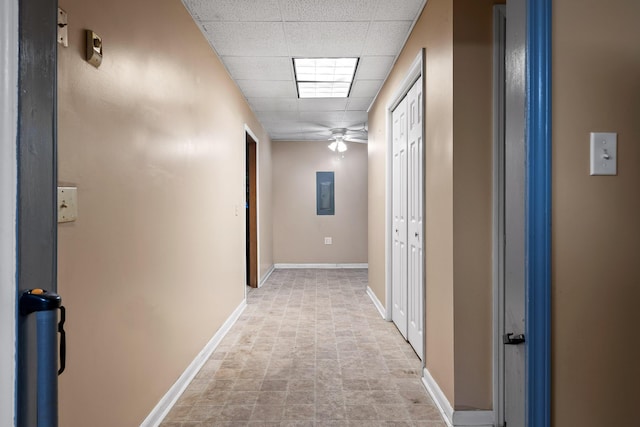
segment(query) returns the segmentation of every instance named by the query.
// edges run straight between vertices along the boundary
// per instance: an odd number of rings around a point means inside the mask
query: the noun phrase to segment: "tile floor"
[[[420,377],[421,363],[410,346],[406,343],[393,324],[383,320],[366,294],[367,270],[276,270],[262,288],[248,291],[248,307],[162,423],[161,427],[230,426],[413,426],[446,427],[441,417],[421,383]]]

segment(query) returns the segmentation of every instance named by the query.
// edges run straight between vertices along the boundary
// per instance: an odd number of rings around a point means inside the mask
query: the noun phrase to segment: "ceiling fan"
[[[328,140],[334,141],[327,147],[332,151],[343,152],[347,150],[346,142],[367,143],[367,134],[366,125],[363,125],[363,129],[354,130],[346,128],[335,128],[331,129],[331,136]]]
[[[334,140],[340,138],[348,142],[367,143],[368,137],[368,132],[367,125],[363,123],[362,128],[355,129],[345,128],[336,128],[330,129],[331,135],[330,140]]]
[[[295,139],[302,135],[307,135],[313,138],[312,140],[321,140],[325,138],[334,141],[340,137],[344,143],[345,142],[367,143],[368,127],[366,123],[362,123],[358,125],[350,127],[344,127],[334,128],[318,123],[304,123],[302,131],[292,131],[278,132],[278,134],[282,140],[289,140],[289,138]],[[310,140],[310,138],[305,138],[306,140]]]

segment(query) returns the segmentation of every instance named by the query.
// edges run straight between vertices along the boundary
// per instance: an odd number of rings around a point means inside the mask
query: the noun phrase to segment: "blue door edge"
[[[526,335],[527,339],[526,354],[527,366],[526,375],[527,427],[550,427],[551,405],[551,272],[551,164],[552,160],[551,141],[551,0],[527,0],[527,82],[526,105],[526,285]]]

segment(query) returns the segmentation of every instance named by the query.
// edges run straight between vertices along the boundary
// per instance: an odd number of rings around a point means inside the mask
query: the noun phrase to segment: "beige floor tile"
[[[371,426],[410,425],[430,427],[444,427],[441,417],[421,383],[421,362],[392,323],[383,320],[366,294],[367,270],[276,270],[262,288],[249,290],[247,308],[208,360],[161,425],[165,427],[256,426],[274,427],[295,426]]]
[[[285,405],[284,419],[287,420],[303,421],[314,420],[315,416],[315,405],[311,404],[301,405],[294,404],[294,405]]]

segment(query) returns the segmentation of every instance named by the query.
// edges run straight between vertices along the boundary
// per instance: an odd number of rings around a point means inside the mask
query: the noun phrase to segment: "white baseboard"
[[[467,410],[465,411],[454,411],[453,416],[453,423],[454,427],[464,427],[468,426],[475,427],[495,427],[494,419],[495,419],[493,411],[481,410]]]
[[[444,419],[444,420],[448,427],[452,427],[453,409],[450,403],[437,383],[426,368],[424,368],[422,382]]]
[[[348,263],[342,264],[320,263],[308,264],[274,264],[274,269],[368,269],[368,263]]]
[[[247,306],[244,300],[234,311],[210,340],[185,370],[174,384],[140,425],[140,427],[157,427],[163,420],[196,375],[240,316]]]
[[[493,411],[480,410],[476,411],[455,411],[435,380],[426,368],[424,368],[422,382],[436,405],[448,427],[465,427],[469,426],[478,427],[494,427],[494,415]]]
[[[366,292],[372,301],[374,305],[379,312],[381,314],[382,318],[386,320],[386,310],[373,291],[368,285],[367,288]]]
[[[260,281],[258,285],[258,288],[262,287],[264,284],[269,278],[275,269],[275,265],[272,265],[269,270],[266,274]]]

